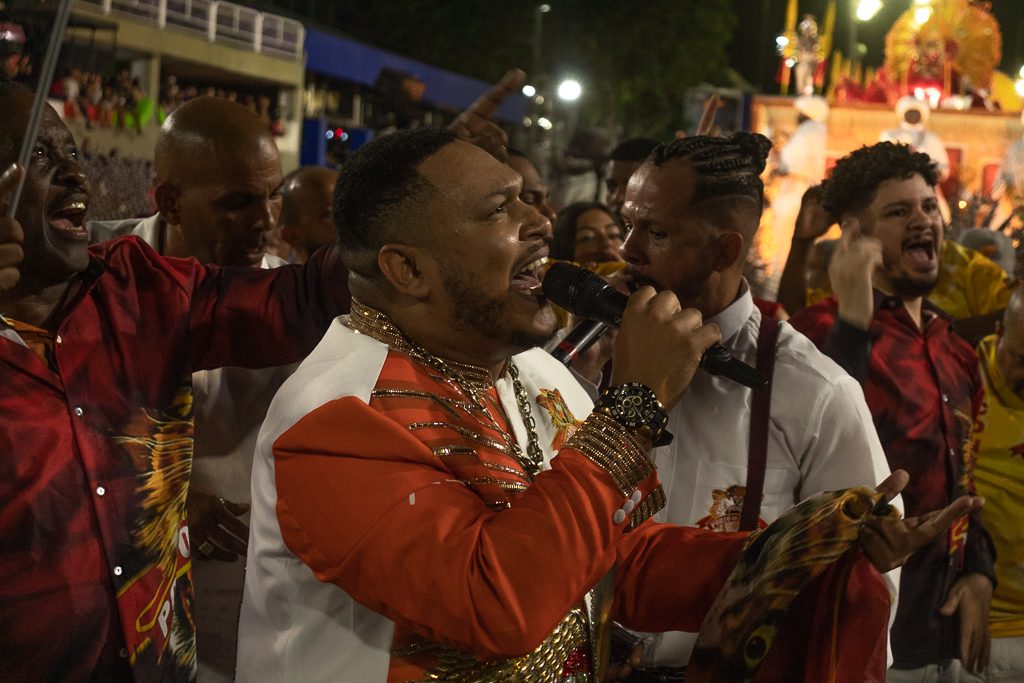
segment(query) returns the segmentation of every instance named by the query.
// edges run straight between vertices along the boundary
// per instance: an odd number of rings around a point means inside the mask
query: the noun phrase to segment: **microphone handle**
[[[571,365],[576,356],[585,351],[597,341],[609,328],[608,324],[592,320],[584,320],[563,339],[551,353],[553,357],[567,367]]]
[[[724,347],[719,344],[714,344],[705,351],[701,358],[700,367],[710,374],[725,377],[754,390],[763,388],[768,385],[768,380],[757,370],[736,358]]]

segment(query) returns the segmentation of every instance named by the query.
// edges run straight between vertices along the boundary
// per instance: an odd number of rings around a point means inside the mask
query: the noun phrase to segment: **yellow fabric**
[[[935,288],[928,296],[929,300],[955,319],[964,319],[996,312],[1005,308],[1010,297],[1009,276],[995,263],[980,253],[951,240],[944,240],[940,257],[940,271],[939,280]]]
[[[978,352],[985,389],[984,403],[975,428],[975,450],[974,477],[978,493],[986,498],[986,503],[981,510],[982,521],[994,540],[996,548],[996,575],[999,583],[993,597],[990,615],[990,629],[993,637],[1024,637],[1024,406],[1024,404],[1005,384],[995,360],[996,335],[990,335],[979,344]]]

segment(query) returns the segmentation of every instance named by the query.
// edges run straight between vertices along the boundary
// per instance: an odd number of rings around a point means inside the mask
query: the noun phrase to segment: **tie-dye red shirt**
[[[260,270],[222,269],[187,259],[164,258],[135,237],[128,237],[92,247],[90,264],[55,328],[52,365],[21,343],[11,329],[0,323],[0,532],[0,656],[4,680],[90,680],[185,681],[196,678],[189,538],[184,516],[192,457],[192,371],[227,365],[258,367],[295,362],[314,346],[333,317],[348,308],[345,278],[334,251],[319,253],[310,266]]]
[[[971,437],[974,419],[984,394],[976,357],[971,347],[952,331],[950,321],[925,304],[923,329],[919,329],[899,299],[876,292],[874,319],[866,332],[839,320],[834,296],[795,315],[789,322],[861,382],[871,414],[891,468],[907,470],[911,480],[902,495],[908,517],[942,508],[973,487],[964,468],[964,454]],[[990,539],[975,515],[917,553],[903,566],[897,615],[892,630],[892,648],[897,668],[916,668],[960,656],[954,618],[943,618],[937,613],[954,581],[965,572],[981,572],[994,579],[994,550]]]

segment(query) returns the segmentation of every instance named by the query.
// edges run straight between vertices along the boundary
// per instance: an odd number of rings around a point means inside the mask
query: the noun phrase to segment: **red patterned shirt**
[[[891,468],[907,470],[911,480],[902,493],[907,516],[919,515],[943,507],[972,487],[965,474],[964,452],[983,393],[976,357],[971,347],[952,332],[949,320],[933,312],[925,302],[923,329],[919,329],[900,300],[876,292],[874,318],[867,332],[839,320],[834,296],[802,311],[788,321],[860,381],[876,428]],[[897,668],[916,668],[959,656],[954,619],[943,617],[937,613],[954,581],[965,572],[982,572],[994,579],[992,543],[975,515],[965,524],[955,524],[950,534],[913,555],[902,570],[898,612],[892,630],[893,655]]]
[[[297,361],[314,346],[334,315],[348,306],[345,280],[333,251],[320,253],[309,266],[262,270],[221,269],[188,259],[164,258],[134,236],[91,247],[90,267],[77,276],[80,286],[61,312],[50,364],[26,346],[13,330],[0,322],[0,561],[0,655],[4,680],[91,680],[186,681],[196,678],[189,537],[184,515],[192,455],[192,371],[227,365],[259,367]],[[321,291],[331,293],[330,300],[316,306]]]

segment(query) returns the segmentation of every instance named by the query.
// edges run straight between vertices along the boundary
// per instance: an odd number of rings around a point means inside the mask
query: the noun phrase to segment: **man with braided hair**
[[[763,527],[799,500],[822,491],[875,483],[887,477],[889,470],[858,383],[789,326],[764,317],[755,306],[741,271],[762,212],[763,186],[760,177],[771,142],[759,135],[740,133],[728,138],[695,136],[660,145],[630,179],[622,213],[630,232],[622,250],[631,284],[674,292],[684,307],[693,307],[721,329],[722,343],[734,355],[772,378],[770,393],[752,391],[730,380],[699,372],[669,415],[669,429],[686,437],[653,452],[669,502],[654,519],[724,532]],[[677,631],[648,635],[643,663],[630,680],[681,680],[696,635]],[[763,360],[774,359],[774,373]]]

